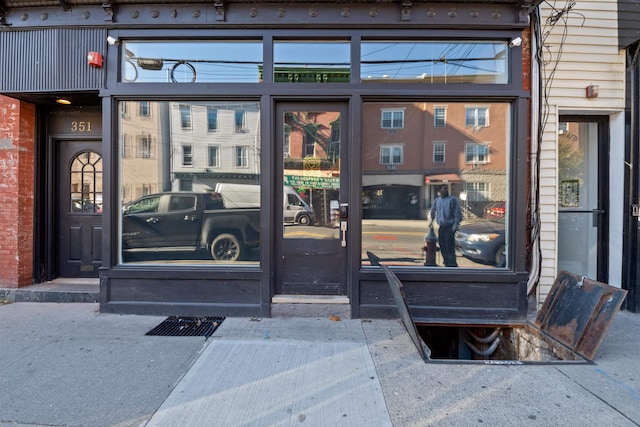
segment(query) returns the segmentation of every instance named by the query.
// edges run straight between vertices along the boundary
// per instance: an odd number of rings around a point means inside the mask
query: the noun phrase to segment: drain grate
[[[202,336],[207,337],[211,336],[224,320],[224,317],[186,317],[170,316],[165,320],[144,335],[165,336]]]

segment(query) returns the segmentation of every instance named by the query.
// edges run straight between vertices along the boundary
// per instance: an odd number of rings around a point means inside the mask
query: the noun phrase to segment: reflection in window
[[[507,64],[508,51],[506,42],[470,42],[387,41],[364,41],[361,47],[361,81],[366,82],[382,82],[448,84],[462,83],[483,84],[507,84]]]
[[[489,184],[485,182],[465,182],[465,188],[467,195],[467,200],[470,202],[481,202],[485,201],[490,200],[489,188]]]
[[[440,164],[445,163],[445,152],[446,144],[444,143],[434,143],[433,146],[433,163]]]
[[[215,108],[211,107],[207,107],[207,117],[208,129],[211,133],[212,132],[218,131],[218,110]]]
[[[435,268],[425,265],[424,238],[428,231],[427,215],[442,186],[446,185],[450,194],[458,199],[463,216],[456,242],[458,250],[457,263],[460,268],[508,268],[509,217],[505,215],[509,202],[509,183],[511,107],[508,103],[489,103],[480,108],[474,107],[474,119],[491,109],[493,116],[492,126],[466,127],[469,102],[433,102],[423,100],[403,102],[367,102],[363,104],[362,130],[362,229],[361,233],[362,265],[368,265],[367,251],[372,251],[390,265],[425,268]],[[393,132],[371,124],[379,120],[381,111],[404,111],[403,132]],[[444,266],[441,253],[436,253],[436,265]],[[446,126],[442,127],[439,119],[446,110]],[[434,224],[434,232],[438,234],[438,225]]]
[[[87,151],[78,154],[72,161],[69,172],[70,176],[70,200],[71,202],[70,211],[76,213],[98,213],[102,212],[102,157],[97,153],[91,151]]]
[[[222,83],[230,82],[249,83],[258,83],[260,76],[260,71],[262,67],[262,43],[249,41],[221,41],[207,40],[197,41],[155,40],[153,41],[122,41],[122,47],[123,57],[121,61],[122,81],[131,82],[185,83],[191,82]]]
[[[445,127],[446,125],[446,108],[444,107],[436,107],[434,110],[434,126],[437,127]]]
[[[473,107],[471,108],[466,108],[465,115],[465,127],[483,127],[488,125],[488,108],[484,107]]]
[[[381,127],[384,129],[399,129],[404,127],[404,110],[383,110],[381,114]]]
[[[174,102],[148,101],[150,116],[144,119],[136,114],[119,117],[120,164],[118,173],[121,190],[122,215],[120,227],[122,249],[121,260],[125,263],[205,264],[256,265],[259,261],[259,196],[245,202],[244,217],[237,222],[245,224],[244,229],[230,229],[222,236],[211,231],[201,243],[200,234],[210,221],[200,210],[205,204],[220,209],[236,206],[239,200],[223,196],[238,194],[260,194],[260,164],[259,103],[254,101],[221,100],[210,101]],[[235,133],[236,111],[244,111],[244,133]],[[138,155],[126,156],[127,141],[139,141]],[[211,119],[214,110],[217,118],[217,132],[211,132]],[[135,101],[121,101],[120,111],[137,107],[138,101],[128,107],[122,106]],[[187,111],[189,132],[183,132]],[[206,200],[203,194],[209,194],[210,200]],[[151,213],[149,204],[156,206]]]
[[[183,145],[182,148],[182,162],[183,166],[193,166],[193,146],[189,145]]]
[[[236,110],[235,113],[235,132],[240,133],[245,131],[245,111],[241,110]]]
[[[303,83],[344,83],[350,81],[350,46],[348,42],[336,41],[315,41],[311,42],[295,41],[275,41],[274,46],[274,82]]]
[[[240,147],[236,147],[236,167],[240,167],[244,168],[248,166],[248,147],[244,146],[238,146]]]
[[[180,123],[182,128],[185,129],[191,129],[192,124],[191,123],[191,109],[189,105],[180,105]]]
[[[150,113],[149,106],[149,102],[147,101],[141,101],[139,104],[139,115],[143,117],[148,117]]]
[[[219,155],[220,147],[218,146],[209,146],[208,149],[208,166],[211,167],[219,167],[220,165],[220,160]]]
[[[489,146],[485,144],[473,143],[466,143],[465,146],[465,162],[469,164],[484,164],[488,162],[489,156]]]
[[[385,165],[395,165],[402,164],[403,160],[403,145],[385,145],[380,147],[380,164]]]
[[[137,145],[136,156],[139,158],[145,158],[147,159],[152,157],[152,149],[151,138],[149,134],[145,135],[137,135]]]

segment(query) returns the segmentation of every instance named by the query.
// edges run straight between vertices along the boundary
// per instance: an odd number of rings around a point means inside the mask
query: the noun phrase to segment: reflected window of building
[[[470,102],[447,102],[426,100],[399,102],[364,102],[361,127],[362,137],[362,204],[361,245],[363,266],[369,265],[367,251],[373,252],[389,265],[400,267],[428,268],[445,267],[444,259],[440,250],[430,254],[434,259],[433,263],[427,261],[425,238],[429,230],[430,212],[444,185],[450,195],[458,200],[462,220],[454,237],[457,267],[475,269],[508,268],[510,226],[508,212],[509,200],[511,104],[503,102],[496,102],[470,108]],[[369,125],[379,119],[381,111],[404,111],[402,131],[391,132],[383,127]],[[491,126],[467,126],[471,111],[475,123],[488,123],[488,110],[494,115]],[[439,238],[439,225],[437,220],[433,222],[435,237]],[[445,119],[445,126],[439,126],[443,123],[438,117]]]
[[[181,265],[187,264],[210,265],[259,265],[260,241],[260,164],[259,103],[255,101],[222,100],[210,101],[149,101],[147,118],[136,114],[120,115],[118,124],[120,159],[118,174],[122,217],[119,224],[121,248],[120,261],[126,263]],[[247,208],[238,210],[240,216],[226,223],[226,233],[215,232],[215,221],[229,208]],[[120,101],[119,111],[137,111],[139,101]],[[243,133],[235,133],[236,111],[244,111]],[[155,213],[131,207],[154,203],[157,207]],[[210,132],[214,110],[218,131]],[[137,145],[132,156],[129,141],[134,141]],[[215,205],[218,216],[211,211]]]
[[[180,111],[180,124],[183,130],[184,129],[188,129],[190,130],[192,126],[191,117],[191,109],[190,105],[181,104],[179,107]]]
[[[404,110],[382,110],[381,115],[381,127],[384,129],[400,129],[404,127]]]
[[[491,200],[489,188],[489,184],[485,182],[465,182],[466,197],[469,202],[481,202]]]
[[[182,162],[183,166],[193,166],[193,146],[191,145],[183,145],[182,148]]]
[[[403,163],[403,145],[380,145],[380,164],[390,166],[395,166]]]
[[[445,163],[445,153],[446,143],[442,142],[434,142],[433,147],[433,163],[437,164],[441,164]]]
[[[208,131],[213,132],[219,131],[218,130],[218,110],[215,108],[211,107],[207,107],[207,115]]]
[[[139,115],[142,117],[147,117],[150,115],[149,102],[147,101],[143,101],[139,102]]]
[[[245,132],[246,128],[245,117],[245,111],[241,110],[236,110],[235,113],[235,131],[236,133],[240,133]]]
[[[138,158],[147,158],[147,159],[152,157],[152,144],[151,137],[149,134],[137,135],[137,149],[136,154]]]
[[[373,82],[441,84],[506,84],[508,80],[508,50],[506,42],[461,41],[434,41],[412,40],[394,41],[363,41],[361,48],[361,82]]]
[[[484,107],[466,107],[465,118],[466,116],[465,125],[467,127],[484,127],[489,125],[488,108]]]
[[[208,149],[208,166],[214,168],[219,167],[220,165],[220,160],[219,155],[220,147],[218,146],[209,146]]]
[[[434,112],[434,127],[439,127],[437,128],[445,127],[446,125],[446,107],[435,107]]]
[[[291,125],[287,124],[284,125],[283,134],[283,152],[284,158],[286,158],[290,156],[290,152],[291,148],[290,144],[291,140]]]
[[[236,167],[243,168],[249,167],[248,166],[248,147],[244,146],[240,146],[236,147]]]
[[[469,164],[485,164],[489,162],[489,145],[481,143],[465,143],[465,162]]]

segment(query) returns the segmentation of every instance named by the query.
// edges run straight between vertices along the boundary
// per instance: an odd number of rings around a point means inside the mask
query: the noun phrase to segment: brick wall
[[[33,260],[34,172],[35,105],[30,104],[0,95],[0,231],[0,287],[15,288],[32,284],[33,270],[32,266]]]

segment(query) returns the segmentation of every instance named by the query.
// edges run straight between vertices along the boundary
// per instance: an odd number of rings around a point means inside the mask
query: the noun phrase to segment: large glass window
[[[474,84],[507,84],[508,57],[507,42],[447,41],[419,41],[366,41],[361,44],[361,82],[406,82],[438,84],[470,83]]]
[[[119,170],[121,210],[121,259],[123,263],[210,264],[227,264],[234,265],[257,264],[259,260],[260,162],[259,106],[257,102],[223,101],[172,102],[168,101],[146,101],[149,113],[143,121],[139,115],[121,115],[119,121],[120,161]],[[137,106],[138,101],[121,101],[120,111],[130,111]],[[138,141],[136,155],[129,155],[128,141]],[[237,132],[238,111],[242,111],[242,132]],[[216,132],[210,132],[214,110],[217,123]]]
[[[368,265],[367,251],[372,251],[388,264],[399,266],[428,267],[457,266],[461,268],[507,268],[509,246],[508,191],[511,137],[511,109],[509,103],[493,103],[470,109],[465,102],[433,102],[425,100],[393,103],[370,102],[364,103],[362,133],[362,252],[362,264]],[[381,111],[404,111],[403,129],[392,131],[381,126],[370,126],[379,120]],[[491,123],[486,119],[481,126],[467,126],[469,117],[487,118],[490,111],[492,118]],[[434,263],[428,261],[426,237],[434,243]],[[447,222],[450,213],[459,208],[459,222],[455,227]],[[440,126],[442,116],[446,110],[446,126]],[[438,217],[438,206],[445,216]],[[437,220],[431,221],[432,211]],[[434,233],[429,233],[432,224]],[[444,240],[448,231],[449,240]]]
[[[260,73],[262,66],[262,43],[257,41],[179,41],[171,40],[144,41],[124,40],[122,44],[121,80],[125,82],[137,82],[176,83],[189,82],[222,83],[230,82],[247,83],[257,83],[260,78]]]

